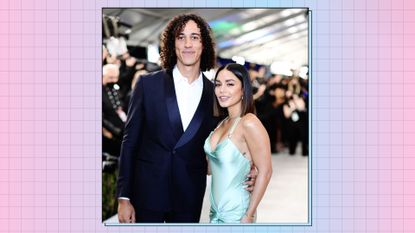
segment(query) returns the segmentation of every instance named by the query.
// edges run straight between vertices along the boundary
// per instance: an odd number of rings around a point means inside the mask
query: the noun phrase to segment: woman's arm
[[[258,171],[258,172],[254,189],[251,194],[250,203],[245,217],[240,222],[251,222],[253,221],[252,217],[255,215],[257,207],[263,196],[272,174],[272,167],[269,137],[264,127],[257,117],[253,114],[249,114],[244,117],[242,126],[244,131],[244,137],[248,146],[249,151],[254,164]]]

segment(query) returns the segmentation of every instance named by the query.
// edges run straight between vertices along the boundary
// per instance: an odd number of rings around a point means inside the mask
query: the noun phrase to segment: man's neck
[[[200,74],[200,70],[199,66],[186,66],[181,64],[177,64],[177,67],[181,74],[182,75],[188,79],[188,83],[190,84],[198,78]]]

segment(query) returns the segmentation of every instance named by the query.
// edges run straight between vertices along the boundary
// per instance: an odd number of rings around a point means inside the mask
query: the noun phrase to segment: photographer
[[[283,106],[283,111],[284,115],[287,120],[287,135],[289,150],[289,155],[294,155],[297,147],[298,141],[301,141],[302,147],[302,155],[304,156],[308,155],[308,130],[307,125],[308,119],[307,115],[306,102],[300,94],[301,93],[293,93],[293,90],[301,90],[298,80],[292,79],[289,84],[289,88],[286,92],[286,101]]]

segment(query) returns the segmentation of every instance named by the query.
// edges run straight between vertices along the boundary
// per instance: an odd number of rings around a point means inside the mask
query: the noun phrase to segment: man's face
[[[177,64],[180,68],[180,66],[195,66],[200,67],[200,61],[203,48],[201,34],[200,30],[197,25],[193,20],[189,20],[185,25],[182,32],[181,31],[175,40],[175,48],[177,59]]]

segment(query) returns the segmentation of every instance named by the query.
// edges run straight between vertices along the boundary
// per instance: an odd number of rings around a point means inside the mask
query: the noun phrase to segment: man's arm
[[[125,200],[124,198],[130,198],[131,196],[132,183],[134,172],[134,156],[137,152],[143,123],[143,96],[144,92],[143,83],[143,79],[140,79],[133,91],[129,107],[127,119],[125,127],[120,157],[119,170],[119,174],[117,182],[117,198],[122,197],[122,198],[117,200],[119,204],[118,209],[119,218],[120,222],[135,222],[135,211],[129,200]]]

